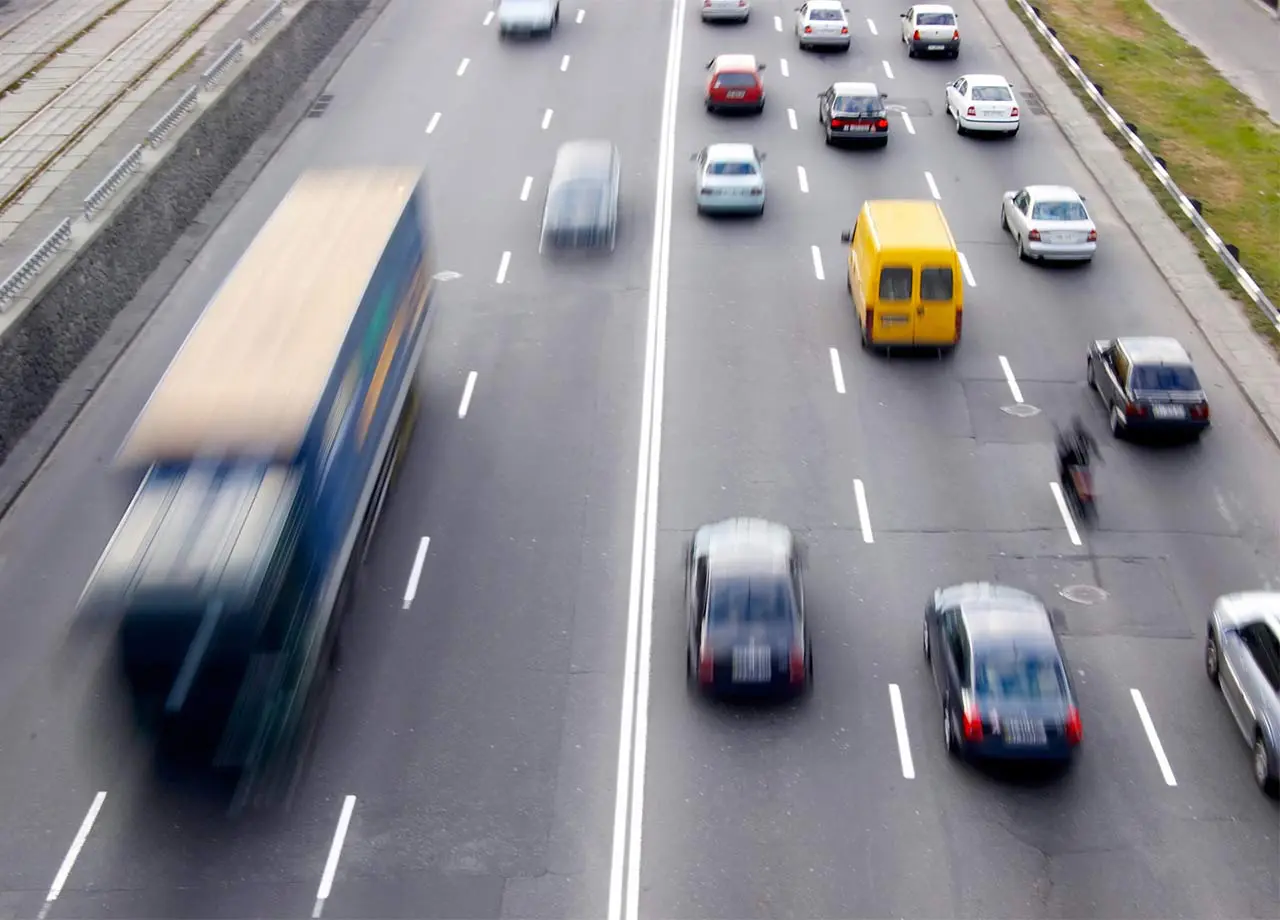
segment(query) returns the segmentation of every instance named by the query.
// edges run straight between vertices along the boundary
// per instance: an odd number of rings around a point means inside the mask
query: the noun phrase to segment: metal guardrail
[[[0,313],[6,312],[12,302],[37,275],[71,237],[72,218],[67,217],[41,243],[0,285]]]
[[[1166,170],[1163,160],[1153,154],[1137,134],[1134,126],[1128,123],[1104,98],[1101,88],[1088,77],[1075,59],[1058,40],[1055,33],[1040,18],[1038,9],[1026,0],[1016,0],[1026,18],[1039,33],[1060,61],[1076,79],[1089,97],[1177,203],[1184,214],[1213,249],[1243,291],[1266,315],[1275,328],[1280,332],[1280,312],[1238,261],[1236,248],[1222,239],[1200,214],[1200,203],[1188,197],[1177,185]]]
[[[118,188],[122,186],[141,165],[142,155],[142,144],[134,147],[108,174],[83,201],[83,216],[86,221],[91,220],[94,215]]]
[[[199,93],[209,91],[218,84],[232,65],[243,57],[247,44],[259,42],[270,26],[282,18],[289,0],[276,0],[246,31],[246,38],[237,39],[201,74],[199,82],[191,86],[149,130],[142,144],[137,145],[104,178],[83,201],[82,215],[65,218],[23,261],[0,285],[0,314],[5,312],[70,239],[73,221],[77,216],[89,221],[141,166],[143,145],[156,149],[178,123],[196,107]]]

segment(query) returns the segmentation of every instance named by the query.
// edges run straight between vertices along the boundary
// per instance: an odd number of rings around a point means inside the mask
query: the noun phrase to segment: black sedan
[[[750,695],[797,694],[809,689],[812,679],[812,658],[805,622],[801,551],[798,541],[786,526],[758,519],[737,518],[700,526],[689,545],[686,561],[686,602],[688,615],[687,672],[690,683],[705,692]]]
[[[1069,760],[1082,740],[1082,726],[1068,670],[1047,609],[1035,596],[1017,589],[990,583],[968,583],[936,590],[925,612],[923,641],[941,703],[941,725],[946,746],[952,754],[1027,760],[1050,759]]]
[[[1112,433],[1117,439],[1141,431],[1179,432],[1198,437],[1210,426],[1210,410],[1206,394],[1185,348],[1174,338],[1144,336],[1095,341],[1089,349],[1086,371],[1086,383],[1098,393],[1107,409]]]

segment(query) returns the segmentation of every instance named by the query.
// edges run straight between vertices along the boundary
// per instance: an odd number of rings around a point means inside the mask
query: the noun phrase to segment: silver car
[[[849,24],[841,0],[810,0],[796,8],[795,33],[801,51],[817,47],[834,48],[848,52],[851,40]]]
[[[512,35],[531,35],[537,33],[549,34],[558,26],[559,16],[559,0],[499,0],[497,11],[497,19],[500,39],[504,39]]]
[[[729,213],[764,214],[766,190],[762,167],[765,156],[752,145],[744,143],[722,143],[708,146],[691,157],[696,164],[695,185],[698,213]]]
[[[559,147],[549,183],[542,221],[539,252],[578,249],[614,249],[616,241],[620,184],[620,159],[616,147],[608,140],[578,140],[564,143]]]
[[[1217,600],[1208,622],[1205,652],[1205,666],[1210,680],[1220,688],[1240,730],[1253,752],[1253,769],[1255,781],[1266,794],[1276,798],[1280,784],[1280,592],[1243,592],[1223,596]]]
[[[1097,230],[1085,206],[1084,198],[1070,187],[1038,185],[1004,193],[1001,209],[1000,227],[1014,238],[1021,259],[1076,261],[1087,262],[1093,260],[1097,247]]]
[[[727,21],[745,23],[749,20],[750,12],[750,0],[702,0],[701,13],[701,18],[703,22],[716,21]]]

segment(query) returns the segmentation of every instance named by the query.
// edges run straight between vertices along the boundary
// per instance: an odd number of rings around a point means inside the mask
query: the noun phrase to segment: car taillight
[[[953,32],[952,40],[957,42],[960,38],[960,34],[957,28]]]
[[[1082,740],[1083,733],[1081,719],[1077,708],[1074,704],[1068,707],[1065,723],[1065,732],[1067,740],[1071,744],[1079,744]]]
[[[920,33],[918,29],[914,31],[913,36],[913,41],[920,41]]]
[[[806,26],[804,30],[805,34],[808,34],[812,32],[812,27],[810,26]]]
[[[872,332],[874,327],[875,317],[875,309],[869,306],[865,309],[865,322],[866,338],[869,343],[872,338]]]
[[[1131,402],[1126,404],[1125,409],[1125,415],[1128,417],[1144,417],[1147,413],[1147,407]]]
[[[962,727],[963,735],[966,741],[974,742],[981,741],[984,735],[982,721],[976,703],[969,701],[965,707],[962,718]]]
[[[972,117],[976,116],[976,107],[972,106],[967,108],[966,115]]]
[[[955,316],[955,336],[957,343],[960,339],[962,334],[963,316],[963,310],[957,309]]]
[[[843,127],[845,123],[844,120],[836,118],[838,119],[832,119],[830,124],[832,128]]]
[[[882,118],[877,121],[876,126],[877,130],[884,130],[888,129],[889,125],[888,120],[884,118]]]
[[[704,0],[704,8],[710,8],[712,5],[712,0]]]
[[[1011,108],[1010,117],[1016,118],[1019,117],[1019,108],[1015,106]]]
[[[700,653],[698,673],[699,682],[703,684],[709,684],[713,682],[714,676],[714,654],[710,644],[704,641]]]
[[[1028,234],[1028,239],[1034,241],[1041,241],[1041,235],[1039,231],[1035,229],[1031,229]]]
[[[745,7],[747,4],[747,0],[738,0],[738,7],[741,8]]]
[[[846,27],[842,27],[841,34],[845,35],[849,34],[849,30],[847,26]]]
[[[802,683],[805,678],[805,667],[803,646],[797,644],[792,646],[790,653],[789,667],[790,683],[795,684]]]
[[[1088,234],[1087,240],[1090,242],[1097,242],[1097,230],[1090,230]]]
[[[1193,419],[1202,420],[1208,420],[1210,416],[1210,410],[1207,403],[1201,403],[1190,407],[1190,414]]]

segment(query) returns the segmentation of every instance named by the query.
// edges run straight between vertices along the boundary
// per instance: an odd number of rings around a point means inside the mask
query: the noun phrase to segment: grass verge
[[[1186,195],[1202,202],[1204,217],[1224,240],[1239,247],[1241,263],[1274,304],[1280,302],[1280,128],[1218,73],[1199,50],[1190,45],[1144,0],[1031,0],[1064,47],[1078,58],[1079,66],[1104,89],[1108,101],[1138,132],[1150,150],[1165,161],[1168,172]],[[1224,290],[1245,307],[1252,324],[1280,353],[1280,335],[1246,295],[1171,197],[1101,113],[1032,26],[1030,32],[1101,127],[1130,161],[1169,215],[1195,244],[1206,266]],[[1006,0],[1021,19],[1023,9],[1013,0]]]

